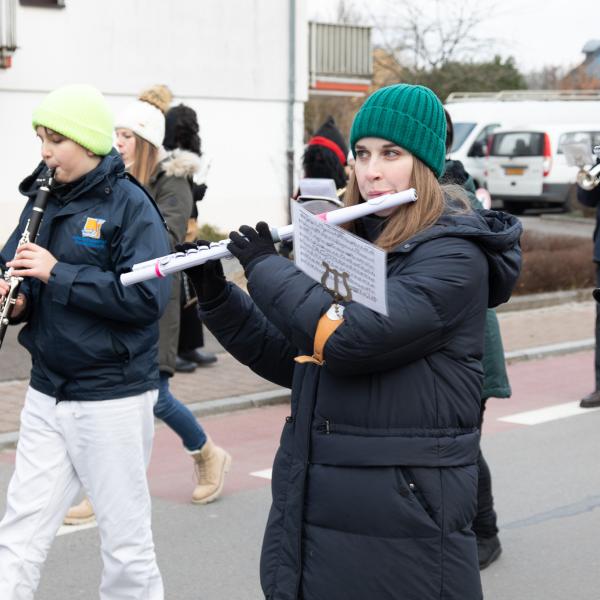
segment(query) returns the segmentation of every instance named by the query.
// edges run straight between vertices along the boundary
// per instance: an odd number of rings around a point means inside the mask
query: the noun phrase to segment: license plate
[[[506,176],[507,175],[522,175],[525,171],[525,167],[506,167],[504,168]]]

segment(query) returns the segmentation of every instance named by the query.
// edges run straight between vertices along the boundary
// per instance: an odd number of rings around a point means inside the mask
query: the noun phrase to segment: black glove
[[[227,247],[231,254],[237,257],[244,269],[246,276],[249,276],[251,268],[258,262],[257,259],[273,254],[277,254],[268,224],[262,221],[256,224],[256,230],[246,225],[242,225],[239,229],[239,233],[235,231],[231,232],[229,236],[231,240]]]
[[[595,288],[593,291],[593,296],[596,301],[596,302],[600,303],[600,288]]]
[[[194,201],[197,202],[201,201],[204,197],[207,190],[207,186],[205,183],[199,184],[199,185],[193,182],[192,187],[192,193]]]
[[[226,287],[226,280],[221,262],[220,260],[210,260],[203,264],[194,266],[184,270],[185,274],[189,277],[196,291],[199,301],[204,304],[215,299],[223,292]],[[199,246],[209,246],[210,242],[203,240],[198,240],[194,243],[189,243],[179,244],[174,247],[177,252],[185,252],[188,250],[195,249]]]

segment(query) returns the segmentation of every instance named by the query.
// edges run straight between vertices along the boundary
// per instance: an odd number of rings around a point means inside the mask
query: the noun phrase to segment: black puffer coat
[[[294,363],[296,354],[312,354],[317,321],[332,303],[330,294],[281,256],[267,256],[254,266],[249,277],[250,297],[231,285],[218,306],[202,313],[207,325],[229,351],[263,377],[292,389],[291,415],[286,421],[273,469],[272,504],[264,540],[261,562],[261,580],[266,599],[275,600],[478,600],[482,597],[475,539],[469,526],[476,512],[479,401],[482,378],[481,359],[486,308],[508,300],[520,268],[520,224],[511,216],[491,211],[444,215],[437,224],[388,253],[388,318],[355,303],[347,304],[343,323],[325,344],[325,366]]]

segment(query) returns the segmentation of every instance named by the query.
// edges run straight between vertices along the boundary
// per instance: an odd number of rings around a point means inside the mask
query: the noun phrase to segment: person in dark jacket
[[[43,162],[21,184],[20,190],[28,199],[17,227],[2,251],[2,260],[15,276],[24,276],[22,300],[13,317],[26,323],[18,338],[32,356],[31,378],[22,413],[14,474],[8,487],[6,515],[0,524],[0,597],[4,599],[32,599],[39,581],[41,567],[68,508],[83,486],[96,508],[104,567],[99,598],[115,600],[136,597],[163,599],[163,587],[152,540],[150,502],[146,475],[154,429],[153,406],[157,399],[159,383],[157,364],[158,320],[166,305],[170,281],[157,280],[123,289],[118,276],[137,262],[151,259],[169,250],[165,225],[154,202],[140,186],[126,174],[120,155],[112,148],[112,116],[104,97],[93,87],[81,84],[61,87],[45,97],[33,112],[33,125],[41,142]],[[34,198],[47,169],[55,169],[55,179],[37,239],[25,244],[19,242],[32,211]],[[6,294],[6,283],[1,282],[0,295]]]
[[[480,448],[478,458],[478,489],[477,514],[473,522],[473,530],[477,538],[478,557],[480,569],[486,568],[500,556],[502,549],[498,536],[497,515],[495,511],[492,491],[491,472]],[[479,427],[481,433],[487,400],[491,397],[501,398],[510,397],[512,393],[508,378],[500,329],[495,310],[489,308],[486,313],[484,348],[482,360],[484,378],[481,394],[481,405]],[[472,178],[460,161],[446,159],[444,172],[439,183],[459,185],[466,191],[472,210],[482,210],[483,206],[475,195],[476,189]],[[453,141],[453,125],[449,113],[444,109],[447,124],[446,153],[450,151]]]
[[[208,365],[217,361],[216,355],[204,349],[204,338],[202,322],[198,314],[197,300],[193,288],[184,273],[181,280],[180,324],[175,371],[188,372],[195,369],[197,365]],[[166,114],[165,134],[163,147],[177,157],[186,156],[188,152],[195,158],[200,159],[202,155],[197,114],[192,108],[181,103],[170,108]],[[197,167],[187,175],[187,181],[190,187],[193,199],[191,213],[188,217],[185,240],[189,242],[197,239],[197,222],[198,214],[197,203],[203,199],[207,189],[205,181],[197,183],[195,177],[200,169],[200,162],[195,160]]]
[[[477,466],[485,311],[508,300],[520,269],[520,223],[512,216],[491,211],[472,212],[465,199],[447,197],[437,181],[444,168],[446,124],[441,103],[428,88],[402,84],[380,89],[367,99],[353,121],[350,144],[357,160],[345,201],[348,205],[413,186],[418,192],[417,202],[355,221],[349,229],[387,251],[387,317],[354,302],[343,302],[343,321],[328,338],[319,326],[332,305],[332,295],[286,259],[277,255],[266,223],[231,233],[230,251],[240,260],[248,278],[249,296],[224,279],[219,262],[209,262],[187,271],[198,291],[205,323],[229,352],[261,376],[292,389],[291,406],[273,466],[272,502],[261,553],[261,585],[268,600],[399,600],[478,600],[482,598],[475,537],[470,527],[477,507]],[[314,342],[324,343],[322,362],[297,356],[317,354]]]
[[[577,185],[577,198],[579,202],[585,206],[597,208],[596,221],[596,225],[593,236],[594,242],[594,249],[593,260],[596,265],[596,285],[600,288],[600,186],[587,191]],[[595,359],[594,363],[595,373],[595,387],[593,391],[580,400],[580,407],[585,408],[592,408],[600,406],[600,304],[596,304],[595,333]],[[600,295],[594,298],[599,301]]]
[[[309,140],[302,158],[304,176],[308,178],[329,178],[334,180],[339,196],[343,195],[347,182],[345,167],[347,163],[348,148],[346,141],[337,126],[333,117],[329,116]]]
[[[348,178],[346,172],[348,149],[346,141],[337,126],[333,117],[329,115],[324,123],[320,126],[308,142],[302,158],[303,174],[304,178],[319,179],[328,179],[333,180],[336,190],[336,197],[341,202],[345,193]],[[291,239],[282,242],[279,247],[280,255],[291,258],[293,251],[293,243]],[[329,207],[318,208],[320,213],[336,207],[332,202]],[[300,194],[299,189],[295,195],[296,200]]]

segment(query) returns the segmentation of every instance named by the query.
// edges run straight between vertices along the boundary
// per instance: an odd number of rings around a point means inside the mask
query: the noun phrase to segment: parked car
[[[563,148],[564,144],[577,142],[589,144],[590,150],[600,143],[600,118],[596,123],[572,124],[540,124],[499,128],[492,134],[488,147],[485,171],[486,184],[493,200],[502,200],[505,209],[515,214],[520,214],[527,208],[559,207],[567,211],[571,196],[574,192],[578,167],[568,166]]]
[[[454,141],[449,155],[451,159],[461,161],[474,180],[477,187],[485,185],[485,160],[488,138],[496,129],[517,123],[549,123],[562,124],[600,121],[600,90],[580,90],[574,91],[554,90],[513,90],[498,92],[458,92],[450,94],[446,100],[445,107],[451,116],[454,127]]]

